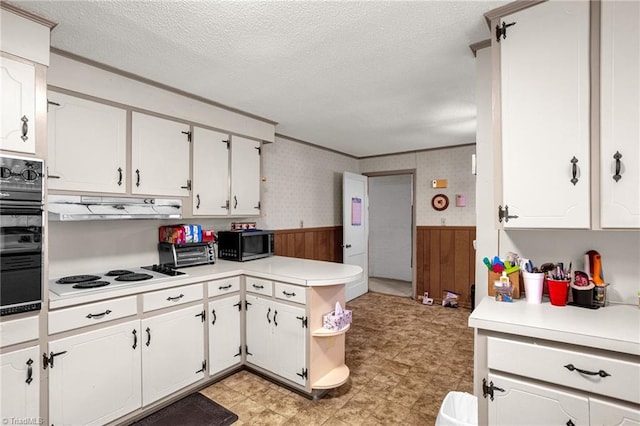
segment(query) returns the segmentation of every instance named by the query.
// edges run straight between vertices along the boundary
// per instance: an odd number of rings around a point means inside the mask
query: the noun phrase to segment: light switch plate
[[[435,188],[447,188],[448,181],[446,180],[448,179],[439,179],[435,180],[432,180],[432,187]]]

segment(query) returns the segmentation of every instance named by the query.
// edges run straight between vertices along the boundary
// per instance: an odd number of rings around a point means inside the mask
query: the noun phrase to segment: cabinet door
[[[488,381],[494,384],[494,401],[488,400],[489,425],[521,425],[525,426],[538,425],[566,425],[570,421],[576,425],[589,425],[589,402],[587,398],[574,393],[539,385],[524,381],[510,378],[496,374],[488,374]]]
[[[0,398],[0,419],[26,419],[39,417],[40,374],[39,350],[36,346],[0,355]]]
[[[275,357],[272,352],[273,348],[273,320],[274,310],[269,301],[259,297],[248,295],[246,297],[247,304],[246,315],[246,342],[247,348],[246,361],[257,366],[273,371],[275,364]]]
[[[240,137],[233,136],[231,146],[231,215],[260,215],[260,142]]]
[[[274,315],[273,319],[274,331],[274,343],[273,347],[276,352],[273,354],[276,362],[275,368],[273,372],[289,380],[304,386],[308,376],[307,372],[306,353],[306,335],[308,329],[304,327],[303,321],[305,317],[305,309],[274,302]]]
[[[119,108],[59,93],[48,91],[48,173],[50,178],[48,182],[49,189],[98,192],[126,193],[126,111]]]
[[[193,215],[229,215],[229,137],[230,135],[201,128],[195,127],[193,142]]]
[[[191,128],[186,124],[138,113],[132,112],[132,193],[166,196],[188,196],[189,164],[189,147],[188,134]]]
[[[56,354],[53,358],[53,365],[49,365],[49,412],[51,424],[74,425],[105,424],[134,410],[141,406],[141,391],[140,324],[137,320],[49,342],[49,355]]]
[[[589,75],[589,1],[563,2],[550,1],[533,6],[503,18],[503,22],[517,24],[508,28],[507,37],[500,40],[502,145],[502,206],[508,205],[509,215],[519,216],[504,224],[504,228],[590,228],[590,222]]]
[[[637,407],[631,408],[627,405],[620,405],[607,400],[602,400],[595,398],[590,398],[590,425],[593,426],[640,426],[640,411]]]
[[[241,313],[239,308],[240,304],[240,297],[238,295],[222,299],[211,301],[208,306],[209,332],[209,373],[212,375],[233,366],[238,364],[242,361],[240,321]]]
[[[204,322],[202,321],[203,309],[201,305],[191,307],[152,317],[142,320],[142,363],[143,407],[203,378],[205,374],[204,361]]]
[[[33,65],[20,62],[4,57],[0,57],[0,85],[2,94],[1,99],[0,140],[0,149],[28,153],[35,153],[35,69]]]
[[[640,3],[636,1],[626,2],[612,2],[606,1],[601,3],[601,107],[600,198],[601,228],[640,228],[640,116]]]

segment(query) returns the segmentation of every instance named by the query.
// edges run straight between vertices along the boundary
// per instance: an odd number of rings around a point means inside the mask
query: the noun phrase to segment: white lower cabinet
[[[590,422],[591,426],[603,426],[626,425],[624,426],[640,425],[640,409],[631,407],[627,405],[618,404],[607,400],[603,400],[596,398],[590,398]]]
[[[142,375],[143,407],[157,400],[189,385],[205,377],[206,365],[204,354],[204,319],[205,313],[201,305],[191,307],[147,318],[141,321],[142,339]]]
[[[307,320],[305,308],[288,305],[264,298],[251,295],[247,295],[246,324],[247,362],[267,370],[294,383],[305,386],[308,378],[308,369],[306,359],[307,337]]]
[[[49,390],[49,423],[55,425],[76,425],[105,424],[141,407],[141,393],[140,320],[135,320],[125,323],[51,341],[48,346]]]
[[[208,305],[209,355],[209,374],[212,375],[234,366],[240,364],[242,360],[241,321],[241,304],[240,297],[237,293],[235,296],[227,297],[221,299],[210,301]]]
[[[39,417],[40,379],[40,361],[39,347],[35,346],[7,353],[0,355],[0,419],[11,424],[15,423],[11,419],[35,419]]]

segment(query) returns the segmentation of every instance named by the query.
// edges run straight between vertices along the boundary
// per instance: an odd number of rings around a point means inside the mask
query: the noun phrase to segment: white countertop
[[[246,275],[276,281],[280,281],[308,287],[344,284],[355,281],[362,276],[362,270],[359,266],[279,256],[270,257],[244,262],[236,262],[217,259],[216,264],[184,268],[179,270],[186,272],[187,276],[168,277],[166,281],[147,283],[143,281],[109,291],[106,287],[79,295],[59,296],[49,291],[49,308],[54,309],[134,294],[230,277],[240,275]]]
[[[512,303],[498,302],[492,297],[485,297],[469,316],[469,327],[555,341],[636,355],[640,355],[640,309],[635,305],[612,304],[598,309],[589,309],[571,306],[560,307],[551,305],[548,301],[541,304],[528,304],[524,299],[516,300]]]

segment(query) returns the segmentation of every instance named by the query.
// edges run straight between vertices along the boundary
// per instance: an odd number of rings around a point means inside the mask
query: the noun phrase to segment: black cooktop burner
[[[131,273],[127,274],[121,275],[114,279],[117,281],[141,281],[153,278],[153,276],[148,274],[140,273]]]
[[[81,289],[85,289],[101,287],[106,286],[110,284],[108,281],[103,281],[99,280],[101,281],[93,281],[83,282],[73,285],[73,288]]]
[[[72,284],[88,282],[93,281],[100,279],[100,276],[92,275],[73,275],[75,276],[71,276],[60,278],[57,282],[57,283],[64,284]]]
[[[108,276],[119,276],[132,273],[131,271],[127,270],[119,269],[121,270],[112,270],[106,273],[105,275]]]

